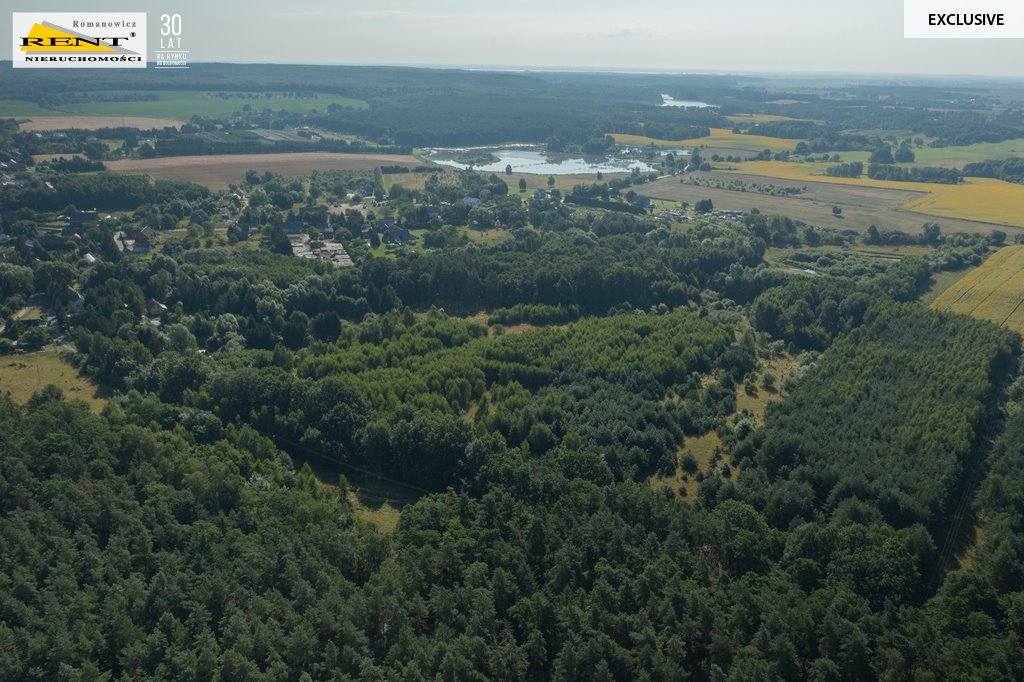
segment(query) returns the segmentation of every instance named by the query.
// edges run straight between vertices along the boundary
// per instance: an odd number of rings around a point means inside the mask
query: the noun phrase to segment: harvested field
[[[988,258],[981,266],[965,275],[939,295],[932,304],[933,308],[967,314],[977,318],[989,320],[1024,334],[1024,245],[1006,246]]]
[[[101,128],[130,127],[145,130],[156,128],[161,129],[167,127],[180,127],[184,121],[172,119],[125,116],[74,116],[63,115],[59,116],[40,116],[20,125],[21,129],[27,131],[48,131],[66,129],[84,129],[93,130]]]
[[[790,150],[794,149],[798,141],[757,135],[737,134],[726,128],[711,128],[709,136],[684,140],[662,140],[638,135],[620,134],[611,134],[617,143],[644,146],[652,144],[658,147],[688,147],[699,146],[710,147],[729,152],[758,152],[765,149],[776,151]]]
[[[407,155],[351,154],[320,152],[297,152],[273,154],[245,154],[210,156],[186,156],[136,160],[106,161],[109,171],[147,174],[158,179],[185,180],[216,187],[222,187],[232,183],[242,183],[247,170],[270,171],[287,176],[307,175],[316,170],[369,170],[384,165],[398,165],[410,168],[426,164],[422,161]]]
[[[814,225],[863,231],[873,224],[881,230],[896,230],[918,235],[923,223],[936,218],[905,210],[902,205],[926,195],[905,190],[893,190],[853,185],[785,181],[762,176],[722,174],[711,172],[698,175],[705,178],[736,179],[779,186],[797,186],[808,189],[797,195],[775,196],[754,192],[712,188],[680,183],[678,177],[665,178],[643,186],[642,193],[656,199],[694,203],[702,199],[711,199],[716,209],[749,210],[756,208],[764,213],[784,215]],[[987,233],[996,226],[988,223],[943,217],[939,219],[943,232]],[[1005,227],[1004,231],[1012,234],[1024,231],[1019,228]],[[841,217],[834,216],[832,206],[839,206],[842,210]]]
[[[735,163],[719,172],[743,175],[755,175],[767,178],[789,180],[806,183],[811,182],[862,188],[876,188],[920,193],[924,195],[902,206],[903,210],[940,218],[965,220],[1001,226],[1024,227],[1024,186],[986,178],[967,178],[963,184],[953,185],[875,180],[866,177],[856,178],[828,177],[824,169],[832,164],[765,161]]]

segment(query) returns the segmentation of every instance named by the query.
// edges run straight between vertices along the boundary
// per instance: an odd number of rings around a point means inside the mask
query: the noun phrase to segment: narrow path
[[[28,313],[30,307],[26,306],[21,309],[15,313],[12,317],[13,320],[17,320],[21,319],[24,315]],[[4,332],[6,328],[6,323],[0,323],[0,335]]]

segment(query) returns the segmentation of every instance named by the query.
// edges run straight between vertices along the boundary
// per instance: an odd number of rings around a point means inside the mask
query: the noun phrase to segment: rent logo
[[[146,68],[146,14],[94,12],[70,13],[30,13],[16,12],[12,14],[13,42],[13,67],[18,68]]]

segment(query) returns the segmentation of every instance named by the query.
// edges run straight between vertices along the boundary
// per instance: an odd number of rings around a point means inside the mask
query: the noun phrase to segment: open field
[[[159,179],[186,180],[215,187],[222,187],[232,183],[242,183],[247,170],[270,171],[288,176],[308,175],[315,170],[370,170],[382,165],[399,165],[409,167],[423,165],[422,161],[407,155],[362,154],[350,154],[323,152],[294,152],[294,153],[167,157],[141,160],[125,160],[106,162],[108,169],[115,172],[143,173]]]
[[[730,129],[720,128],[710,128],[710,136],[683,140],[662,140],[638,135],[620,134],[611,133],[616,143],[643,146],[653,144],[658,147],[686,147],[701,146],[725,150],[748,152],[759,152],[765,149],[776,151],[793,150],[798,141],[757,135],[735,134]]]
[[[886,181],[867,178],[838,178],[825,175],[825,168],[831,164],[770,161],[733,163],[719,172],[761,176],[768,178],[821,183],[853,187],[898,190],[926,194],[900,207],[904,210],[930,216],[975,221],[1003,226],[1024,227],[1024,186],[986,178],[969,178],[959,185]]]
[[[17,118],[33,116],[47,116],[53,114],[53,111],[43,108],[31,101],[7,99],[0,99],[0,118]]]
[[[179,128],[185,121],[166,118],[154,118],[131,116],[83,116],[61,115],[57,116],[34,116],[30,121],[20,124],[21,129],[27,131],[47,131],[67,129],[80,129],[93,130],[101,128],[130,127],[145,130],[156,128],[161,129],[167,127]]]
[[[1024,157],[1024,138],[1018,138],[996,143],[981,143],[965,146],[953,146],[938,148],[932,147],[918,148],[914,150],[917,164],[950,167],[961,167],[968,163],[994,159],[1017,157]]]
[[[988,258],[981,266],[965,275],[948,288],[934,300],[931,307],[970,315],[977,318],[992,321],[1024,334],[1024,245],[1006,246]]]
[[[853,185],[787,181],[751,175],[733,176],[712,172],[696,174],[707,179],[719,178],[727,181],[731,177],[751,182],[781,186],[796,186],[807,189],[799,195],[773,196],[752,191],[741,191],[713,188],[680,183],[678,177],[665,178],[643,186],[640,193],[655,198],[693,204],[702,199],[711,199],[716,208],[749,211],[755,207],[763,213],[784,215],[814,225],[863,231],[873,224],[881,230],[895,230],[916,234],[920,232],[922,224],[936,218],[901,209],[903,204],[921,197],[922,193],[903,190],[891,190]],[[996,226],[987,223],[943,217],[939,221],[944,232],[988,233]],[[832,206],[839,206],[842,210],[841,217],[834,216]],[[1013,234],[1023,230],[1006,226],[1003,230]]]
[[[61,359],[59,348],[48,345],[44,351],[0,357],[0,393],[9,394],[15,402],[24,403],[35,392],[52,383],[62,389],[66,399],[80,399],[86,401],[93,411],[99,412],[106,402],[98,388],[79,374],[78,370]]]
[[[969,218],[1003,225],[1024,226],[1024,185],[1015,184],[988,178],[967,178],[962,185],[935,185],[938,189],[919,199],[905,205],[904,209],[931,215]]]

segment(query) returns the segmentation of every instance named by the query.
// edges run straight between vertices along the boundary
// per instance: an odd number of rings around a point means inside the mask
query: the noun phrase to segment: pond
[[[566,175],[608,173],[629,173],[636,167],[642,172],[650,172],[656,170],[642,161],[632,158],[600,157],[583,157],[572,155],[546,153],[538,147],[518,146],[472,149],[479,152],[483,155],[490,155],[499,159],[482,165],[473,165],[474,170],[497,173],[504,173],[507,165],[511,165],[513,172],[544,175]],[[430,149],[427,158],[437,164],[465,169],[470,166],[455,159],[470,150],[463,149]]]
[[[678,100],[666,94],[662,94],[663,104],[660,106],[691,108],[717,108],[719,106],[700,101]]]

